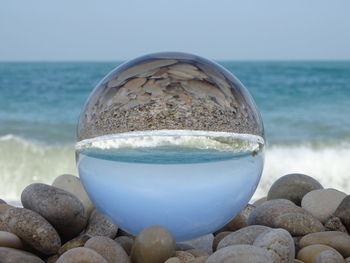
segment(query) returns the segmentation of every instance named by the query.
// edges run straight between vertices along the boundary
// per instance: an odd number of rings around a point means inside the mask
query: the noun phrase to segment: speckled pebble
[[[304,196],[301,203],[302,208],[309,212],[323,223],[325,223],[329,217],[333,214],[341,202],[346,196],[346,194],[335,189],[330,188],[328,189],[320,189],[311,191]]]
[[[334,252],[331,254],[338,254],[342,260],[343,257],[340,254],[340,253],[336,251],[336,250],[329,246],[317,244],[314,245],[306,246],[299,251],[297,255],[297,259],[299,259],[306,263],[315,263],[317,257],[321,252],[326,251],[330,251]]]
[[[91,238],[85,243],[84,247],[89,248],[94,250],[101,255],[106,259],[108,263],[130,263],[130,260],[127,253],[125,251],[118,243],[111,239],[107,237],[100,236],[96,236]]]
[[[234,246],[229,246],[218,250],[214,253],[207,259],[206,263],[274,263],[270,256],[266,250],[262,248],[250,245],[232,245]]]
[[[271,229],[264,232],[259,235],[255,240],[253,244],[255,246],[261,247],[266,249],[271,258],[274,259],[274,262],[284,263],[288,263],[294,260],[295,254],[294,241],[290,233],[283,229]]]
[[[24,208],[27,208],[38,213],[50,222],[61,236],[68,239],[73,237],[80,233],[85,226],[87,221],[87,213],[81,201],[74,195],[62,189],[48,185],[39,183],[35,183],[26,187],[23,191],[21,196],[21,200]]]
[[[326,231],[337,231],[341,232],[348,233],[346,228],[341,221],[339,217],[333,216],[332,216],[325,222],[324,226]]]
[[[185,251],[176,251],[175,256],[176,254],[176,257],[180,259],[182,263],[189,263],[196,258],[190,253]]]
[[[131,254],[131,259],[133,263],[162,263],[169,258],[175,255],[175,241],[172,235],[168,230],[163,227],[159,226],[151,226],[142,231],[135,239]]]
[[[5,212],[2,216],[6,231],[10,232],[16,235],[24,241],[42,253],[48,255],[54,254],[57,252],[61,245],[60,237],[54,228],[41,216],[37,213],[33,211],[23,208],[11,208]]]
[[[0,247],[0,262],[3,263],[44,263],[44,261],[40,259],[40,258],[31,253],[16,249],[12,248]]]
[[[230,246],[235,245],[243,244],[252,245],[256,238],[262,233],[271,229],[271,228],[265,226],[259,225],[252,225],[233,232],[225,237],[218,243],[217,250]]]
[[[96,209],[91,213],[85,232],[85,233],[94,236],[104,236],[114,239],[118,231],[118,226],[113,223],[108,217],[100,212]]]
[[[121,245],[127,254],[130,255],[131,251],[134,241],[131,237],[127,236],[119,236],[114,239],[119,245]]]
[[[283,176],[276,180],[268,191],[267,200],[278,199],[287,199],[293,202],[297,205],[300,205],[303,197],[310,191],[323,188],[321,184],[316,180],[308,175],[300,174],[288,174]]]
[[[58,251],[57,253],[59,256],[66,252],[67,251],[73,248],[79,247],[83,247],[85,244],[87,240],[91,238],[91,236],[86,234],[84,234],[70,240],[64,244],[62,246]]]
[[[94,208],[94,206],[87,194],[81,182],[80,178],[70,174],[64,174],[55,178],[55,179],[52,184],[52,186],[57,187],[71,193],[80,199],[84,206],[89,216]]]
[[[0,231],[0,247],[19,248],[17,249],[22,248],[23,245],[21,239],[20,241],[19,237],[12,233],[4,231]]]
[[[56,263],[108,263],[106,259],[95,251],[91,249],[83,247],[77,247],[79,248],[74,248],[70,250],[69,250],[59,257],[59,258]]]

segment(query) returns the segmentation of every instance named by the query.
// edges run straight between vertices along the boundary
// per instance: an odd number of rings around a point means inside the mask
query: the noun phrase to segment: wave
[[[51,184],[55,177],[61,174],[66,173],[77,175],[75,163],[75,152],[73,144],[59,145],[50,145],[28,140],[14,135],[0,136],[0,198],[7,200],[20,200],[20,194],[25,187],[31,183],[35,182],[39,182]],[[327,188],[335,188],[346,192],[350,192],[350,161],[350,143],[335,143],[337,144],[317,145],[317,146],[305,144],[293,145],[274,145],[266,147],[266,154],[264,171],[258,187],[252,199],[254,199],[265,196],[272,183],[279,177],[289,173],[303,173],[311,176],[320,181],[323,186]]]

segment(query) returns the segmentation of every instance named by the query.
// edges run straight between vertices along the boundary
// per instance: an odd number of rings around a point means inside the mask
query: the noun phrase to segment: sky
[[[170,0],[127,0],[123,1],[113,0],[33,0],[29,1],[9,0],[0,0],[0,61],[110,61],[131,59],[149,53],[164,51],[179,51],[192,53],[216,60],[350,60],[350,0],[284,0]]]

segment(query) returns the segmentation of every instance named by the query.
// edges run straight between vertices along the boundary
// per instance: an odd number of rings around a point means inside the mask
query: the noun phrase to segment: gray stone
[[[19,249],[23,247],[22,241],[14,234],[9,232],[4,231],[0,231],[0,247],[18,248]]]
[[[135,240],[132,250],[131,255],[131,259],[133,263],[162,263],[169,258],[175,256],[175,241],[172,235],[168,230],[163,227],[159,226],[153,226],[147,228],[140,233]]]
[[[101,255],[106,259],[108,263],[130,263],[130,260],[127,253],[125,251],[118,243],[107,237],[99,236],[97,236],[90,239],[85,243],[84,247],[89,248],[94,250]]]
[[[266,231],[269,231],[271,228],[265,226],[259,225],[252,225],[247,227],[246,227],[231,233],[225,237],[218,243],[217,250],[230,246],[235,245],[243,244],[252,245],[256,238],[262,233]]]
[[[74,248],[70,250],[69,250],[59,257],[59,258],[56,263],[108,263],[108,261],[102,256],[95,251],[91,249],[83,247],[77,247],[79,248]]]
[[[41,215],[50,222],[61,236],[68,239],[73,237],[80,233],[85,226],[87,221],[87,213],[81,201],[74,195],[66,191],[56,187],[39,183],[35,183],[28,186],[24,189],[21,196],[21,200],[24,207],[36,212]]]
[[[266,249],[272,259],[276,259],[273,261],[280,263],[288,263],[293,261],[295,256],[295,252],[294,241],[290,233],[283,229],[271,229],[260,234],[255,240],[253,244],[255,246],[261,247]]]
[[[94,236],[104,236],[114,239],[118,231],[118,226],[113,223],[108,217],[100,212],[96,209],[91,213],[90,219],[89,217],[87,228],[86,226],[86,228],[85,233]]]
[[[267,200],[278,199],[287,199],[293,202],[297,205],[301,205],[301,201],[305,194],[313,190],[320,189],[324,188],[318,181],[311,177],[303,174],[288,174],[281,177],[275,181],[269,190],[267,197]]]
[[[43,263],[45,262],[38,257],[31,253],[12,248],[0,247],[0,262],[3,263]]]
[[[267,250],[262,248],[250,245],[233,245],[218,250],[214,253],[207,259],[206,263],[274,263],[267,251]]]
[[[324,226],[326,231],[338,231],[346,233],[348,233],[346,228],[341,221],[339,217],[333,216],[332,216],[325,222]]]
[[[343,258],[338,252],[330,250],[325,250],[327,251],[323,251],[318,254],[315,259],[315,263],[344,263],[344,259]]]
[[[37,250],[44,254],[49,255],[54,254],[57,252],[61,245],[60,237],[56,231],[48,221],[41,216],[35,212],[24,208],[11,208],[1,215],[6,229],[6,231],[10,232],[14,234]]]

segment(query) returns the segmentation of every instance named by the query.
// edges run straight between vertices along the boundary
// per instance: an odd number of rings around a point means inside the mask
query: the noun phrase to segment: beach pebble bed
[[[350,195],[331,188],[324,188],[315,178],[302,174],[289,174],[281,177],[274,182],[265,196],[247,205],[237,216],[216,232],[186,242],[176,242],[171,232],[162,226],[152,226],[144,230],[136,238],[119,228],[104,215],[95,209],[78,178],[68,174],[64,174],[57,177],[52,185],[37,183],[27,186],[23,191],[21,197],[22,207],[15,207],[0,199],[0,263],[22,262],[35,263],[80,263],[242,263],[324,263],[328,262],[341,263],[350,262]]]

